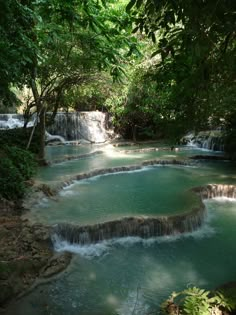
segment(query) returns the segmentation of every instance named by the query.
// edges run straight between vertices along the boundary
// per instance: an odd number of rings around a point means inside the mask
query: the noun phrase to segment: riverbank
[[[25,211],[22,207],[21,203],[16,203],[0,199],[0,303],[1,311],[4,312],[4,307],[9,303],[26,292],[34,283],[36,279],[49,277],[65,269],[68,265],[71,258],[71,254],[65,253],[59,255],[54,253],[50,235],[50,228],[41,224],[31,224],[28,220],[22,219],[21,215]]]

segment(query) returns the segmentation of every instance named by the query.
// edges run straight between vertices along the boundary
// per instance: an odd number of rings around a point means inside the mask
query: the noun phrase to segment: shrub
[[[36,164],[33,155],[29,152],[16,147],[10,147],[6,146],[1,148],[0,157],[0,197],[4,198],[8,200],[15,200],[23,198],[26,189],[26,185],[25,181],[31,178],[34,174],[36,169]]]
[[[29,138],[32,131],[32,130],[31,126],[30,128],[19,128],[3,130],[0,130],[0,148],[1,148],[7,144],[8,145],[12,147],[13,146],[24,149],[26,149]],[[36,127],[33,137],[29,150],[34,154],[38,154],[39,150],[39,144],[38,146],[39,140],[39,133]]]
[[[23,176],[22,176],[17,168],[9,158],[2,158],[0,162],[0,196],[9,200],[13,199],[14,200],[22,198],[24,194],[25,189]]]
[[[13,163],[23,177],[24,180],[27,180],[31,178],[35,173],[36,167],[36,163],[33,154],[30,152],[16,147],[12,147],[6,146],[4,149],[5,153],[6,151],[7,156]]]
[[[221,310],[226,310],[230,311],[236,307],[235,303],[230,299],[219,292],[213,292],[203,290],[196,287],[193,287],[177,293],[173,292],[169,299],[163,303],[162,308],[162,314],[169,314],[173,315],[177,314],[190,315],[199,315],[222,314]]]

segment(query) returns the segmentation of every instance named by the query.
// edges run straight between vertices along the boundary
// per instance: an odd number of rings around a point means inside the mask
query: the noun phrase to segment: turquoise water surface
[[[215,288],[221,284],[236,279],[235,259],[236,255],[235,241],[236,237],[236,201],[224,198],[205,201],[208,212],[205,224],[197,231],[180,235],[143,240],[137,237],[122,238],[84,246],[62,242],[54,243],[57,251],[68,250],[75,253],[71,264],[66,271],[38,287],[25,297],[9,308],[8,315],[42,315],[46,314],[57,315],[127,315],[144,315],[158,309],[161,302],[167,298],[172,291],[180,290],[193,285],[209,289]],[[164,166],[148,167],[138,171],[100,176],[74,183],[62,191],[56,200],[43,200],[33,208],[30,215],[32,220],[50,223],[67,222],[82,224],[94,223],[129,215],[164,215],[184,212],[189,210],[197,203],[197,199],[190,189],[197,186],[213,183],[221,183],[236,184],[235,165],[225,162],[207,162],[201,161],[189,166]],[[64,162],[59,165],[51,166],[39,172],[38,179],[48,182],[63,179],[66,175],[88,171],[92,169],[118,165],[137,164],[145,159],[161,157],[167,158],[174,155],[178,158],[203,152],[184,148],[177,152],[122,153],[116,148],[109,153],[74,161]]]

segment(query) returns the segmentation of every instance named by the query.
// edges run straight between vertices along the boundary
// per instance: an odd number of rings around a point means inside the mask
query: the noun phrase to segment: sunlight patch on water
[[[107,304],[117,307],[120,303],[120,300],[113,294],[109,294],[105,297]]]
[[[105,147],[104,151],[103,151],[106,156],[110,158],[117,158],[134,159],[140,159],[144,157],[146,155],[139,152],[135,152],[134,154],[132,154],[130,152],[127,154],[126,150],[119,150],[115,149],[113,145],[107,145],[109,146]]]
[[[132,160],[136,159],[140,159],[144,157],[146,155],[144,154],[139,154],[141,153],[137,154],[138,153],[134,154],[128,154],[124,152],[119,151],[107,150],[105,151],[104,152],[104,153],[107,157],[112,158],[117,158],[124,159],[122,158],[128,159],[132,159]]]
[[[149,308],[145,302],[145,299],[143,298],[143,294],[142,290],[143,289],[138,287],[137,290],[130,291],[126,299],[120,303],[119,307],[117,309],[117,314],[122,315],[132,314],[133,315],[142,315],[147,313]]]
[[[192,286],[197,283],[202,286],[207,285],[207,282],[200,274],[191,263],[183,261],[176,261],[175,265],[173,266],[171,271],[168,267],[161,264],[156,263],[153,268],[149,272],[147,277],[147,281],[144,286],[147,286],[148,290],[156,292],[161,292],[164,288],[175,287],[178,281],[178,274],[179,270],[184,270],[186,279],[188,279],[188,283],[187,286]]]
[[[162,158],[164,157],[171,158],[176,158],[177,156],[178,155],[173,155],[167,154],[169,155],[163,155]]]

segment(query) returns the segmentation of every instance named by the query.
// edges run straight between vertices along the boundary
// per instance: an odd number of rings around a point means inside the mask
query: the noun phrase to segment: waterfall
[[[197,139],[197,140],[199,143],[199,147],[202,148],[214,151],[224,151],[224,142],[222,137],[212,136],[208,136],[210,137],[207,137],[203,140],[201,140]]]
[[[109,131],[107,127],[107,114],[97,111],[93,111],[91,112],[79,112],[59,113],[56,115],[54,124],[48,127],[47,129],[51,134],[55,134],[59,135],[63,137],[67,140],[78,140],[82,139],[92,143],[103,143],[109,139]]]
[[[0,114],[0,129],[7,129],[22,128],[24,125],[24,118],[22,114]],[[33,118],[29,123],[28,125],[29,127],[33,126],[34,120]]]
[[[185,136],[185,137],[180,141],[187,145],[209,150],[214,151],[224,151],[224,140],[222,132],[218,130],[214,131],[210,131],[200,132],[199,133],[195,135],[191,133]]]
[[[148,238],[158,236],[172,235],[187,232],[192,232],[201,226],[204,219],[205,209],[203,203],[199,208],[194,210],[189,213],[180,215],[173,216],[151,217],[126,217],[121,219],[92,225],[80,226],[69,224],[59,224],[54,227],[54,234],[56,234],[59,239],[64,240],[70,243],[82,244],[87,244],[96,243],[100,241],[116,238],[131,236],[138,236],[142,238]]]
[[[126,217],[111,221],[89,225],[82,226],[64,223],[55,225],[52,232],[57,242],[66,241],[72,244],[79,244],[81,245],[95,243],[105,240],[130,236],[137,236],[146,239],[146,238],[170,235],[174,235],[182,233],[193,232],[202,226],[206,215],[206,209],[203,200],[206,199],[218,197],[236,198],[236,185],[228,185],[212,184],[202,187],[197,187],[192,189],[199,197],[199,206],[191,210],[190,212],[177,215],[167,216],[156,216],[152,217],[142,216]]]
[[[193,191],[197,193],[201,196],[202,199],[210,199],[218,197],[223,197],[236,199],[236,186],[234,185],[213,184],[210,184],[206,186],[202,186],[194,188]]]
[[[108,114],[97,111],[93,111],[91,112],[77,112],[61,113],[57,113],[54,124],[47,127],[46,139],[50,140],[58,140],[62,142],[74,140],[85,140],[91,143],[103,143],[107,141],[112,135],[112,131],[107,128],[108,122]],[[22,114],[0,114],[0,129],[8,129],[19,128],[24,126],[24,118]],[[26,126],[32,126],[34,123],[33,118]],[[46,114],[50,116],[51,112]]]

